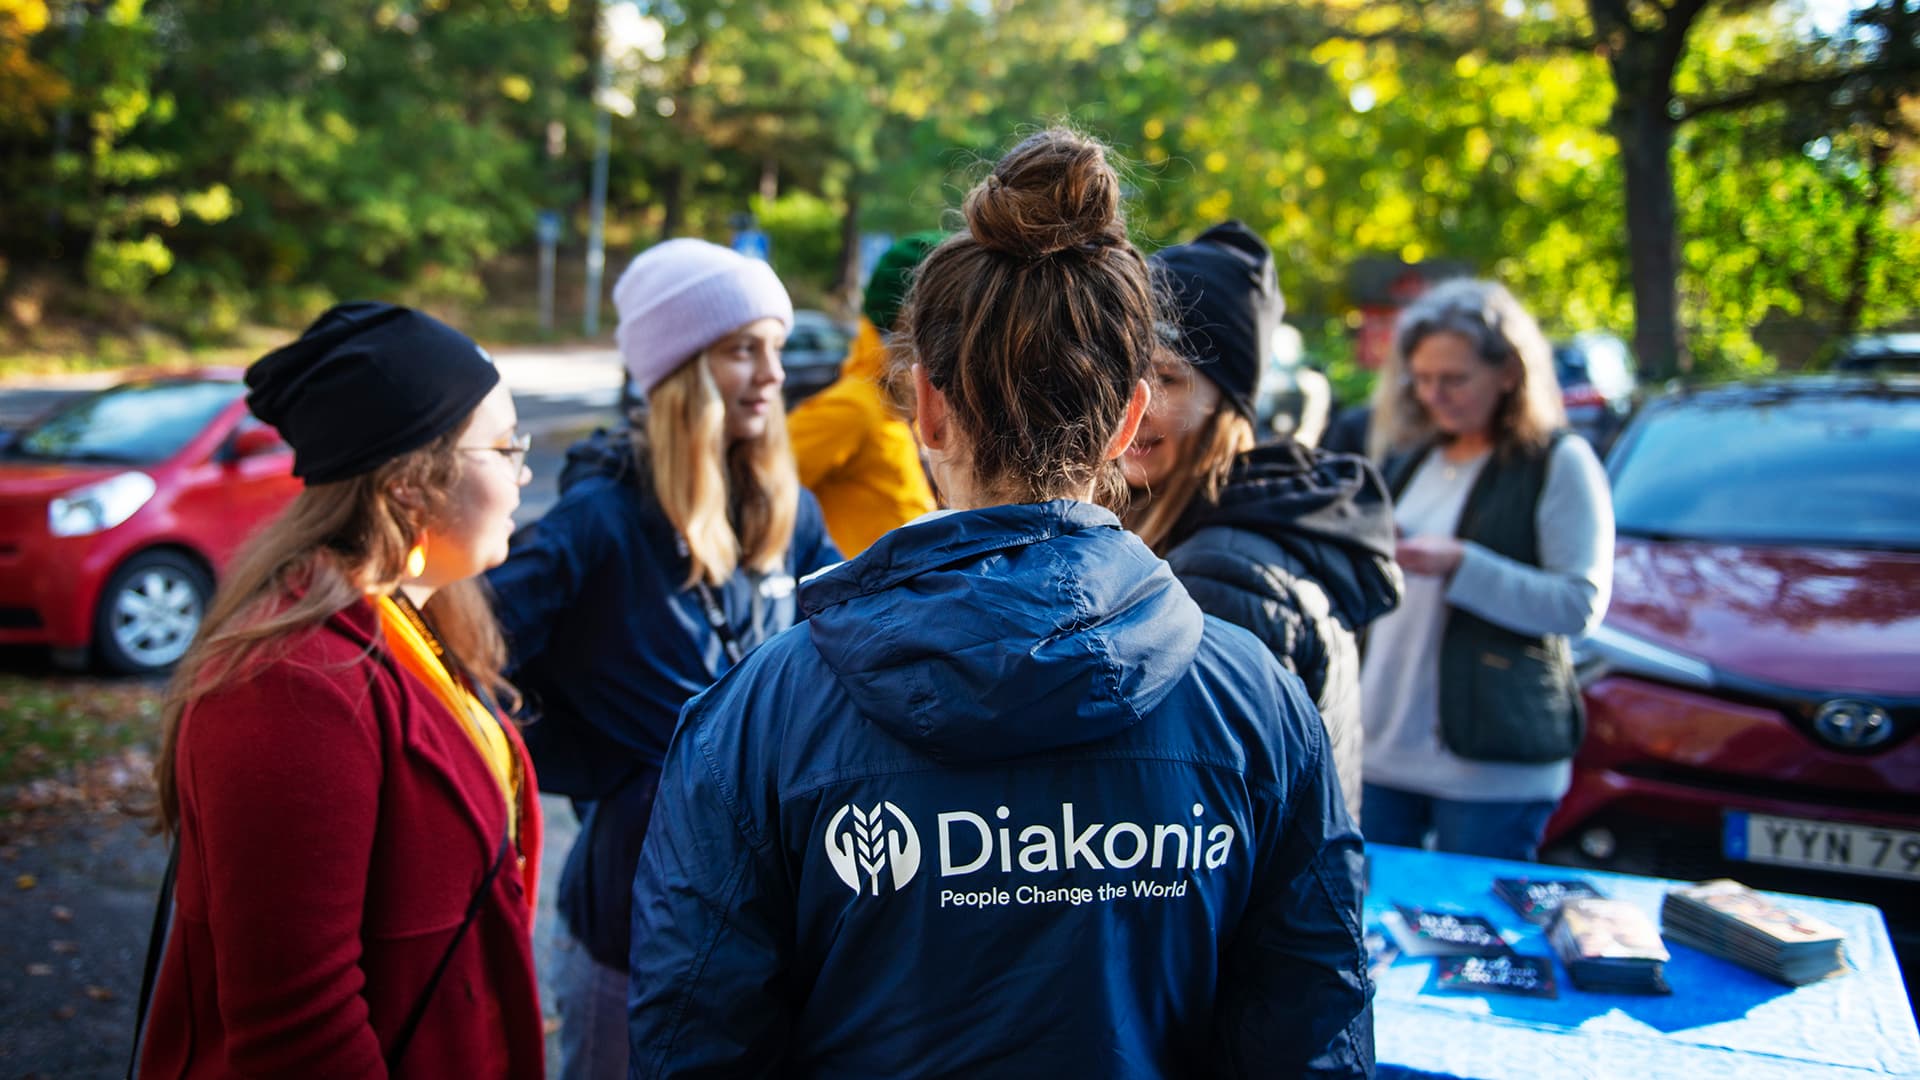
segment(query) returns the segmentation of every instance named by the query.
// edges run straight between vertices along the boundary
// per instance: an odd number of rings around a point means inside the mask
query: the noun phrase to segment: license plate
[[[1724,823],[1723,850],[1728,859],[1879,876],[1920,881],[1920,832],[1741,812],[1727,812]]]

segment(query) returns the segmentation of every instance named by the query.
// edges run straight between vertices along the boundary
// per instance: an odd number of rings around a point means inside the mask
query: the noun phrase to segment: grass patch
[[[137,745],[157,743],[163,686],[158,683],[0,674],[0,788],[60,775],[102,757]]]

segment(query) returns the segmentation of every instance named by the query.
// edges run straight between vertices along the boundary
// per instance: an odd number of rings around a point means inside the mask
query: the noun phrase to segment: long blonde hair
[[[1173,530],[1196,498],[1216,504],[1238,456],[1255,447],[1252,423],[1223,397],[1209,418],[1196,431],[1181,452],[1164,487],[1154,491],[1136,489],[1121,516],[1126,527],[1140,537],[1156,554],[1165,556]]]
[[[1489,434],[1494,445],[1503,454],[1521,446],[1541,447],[1567,422],[1561,392],[1553,367],[1551,348],[1535,320],[1506,288],[1489,280],[1457,279],[1439,283],[1404,308],[1396,322],[1392,349],[1375,386],[1368,452],[1376,460],[1411,449],[1435,437],[1435,427],[1415,395],[1407,360],[1423,341],[1436,333],[1453,333],[1465,338],[1487,364],[1514,372],[1517,382],[1496,407]]]
[[[725,405],[703,352],[664,378],[648,392],[641,419],[632,429],[636,461],[644,463],[651,481],[651,493],[686,544],[690,564],[686,587],[702,581],[718,587],[742,565],[764,574],[779,568],[791,543],[797,512],[799,486],[782,407],[771,408],[763,435],[728,446],[725,434]]]
[[[392,591],[402,579],[407,555],[426,527],[449,510],[446,494],[456,485],[464,465],[455,448],[464,424],[427,445],[357,477],[308,487],[266,528],[241,549],[219,587],[194,642],[174,672],[162,708],[161,751],[154,770],[163,829],[177,826],[179,809],[175,770],[182,717],[195,702],[246,668],[284,658],[294,636],[375,593]],[[501,673],[508,653],[481,583],[471,579],[437,589],[426,610],[445,649],[474,681],[512,707],[519,700]],[[407,507],[393,493],[399,487],[419,494],[425,505]]]

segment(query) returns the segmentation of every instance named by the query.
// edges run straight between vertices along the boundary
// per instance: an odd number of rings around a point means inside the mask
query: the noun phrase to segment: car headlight
[[[1572,655],[1578,681],[1583,688],[1610,673],[1637,675],[1676,685],[1699,689],[1710,689],[1717,685],[1713,668],[1706,662],[1602,624],[1587,636],[1572,642]]]
[[[156,491],[155,481],[144,472],[130,471],[74,490],[51,500],[49,504],[49,528],[52,535],[62,537],[84,536],[110,529],[124,522],[150,500]]]

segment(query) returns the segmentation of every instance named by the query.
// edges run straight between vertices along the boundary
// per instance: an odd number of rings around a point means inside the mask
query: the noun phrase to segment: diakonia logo
[[[865,810],[850,804],[842,807],[830,821],[823,839],[829,861],[842,881],[858,895],[864,888],[875,896],[879,895],[882,872],[887,871],[891,888],[897,892],[912,880],[919,868],[921,852],[917,831],[905,813],[889,800]]]

